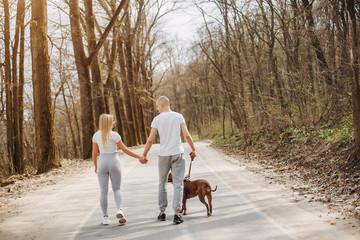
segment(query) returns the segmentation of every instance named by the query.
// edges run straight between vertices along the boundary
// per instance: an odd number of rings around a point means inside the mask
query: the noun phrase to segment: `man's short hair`
[[[165,106],[166,107],[170,106],[170,100],[165,96],[160,96],[157,100],[156,102],[161,104]]]

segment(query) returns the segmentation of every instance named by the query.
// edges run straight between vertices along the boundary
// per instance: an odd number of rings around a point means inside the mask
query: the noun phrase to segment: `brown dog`
[[[215,192],[217,189],[217,185],[213,191],[208,181],[203,179],[195,180],[191,181],[187,178],[185,178],[184,181],[183,199],[182,204],[182,209],[179,213],[187,214],[186,209],[186,200],[193,197],[198,196],[200,201],[206,206],[207,210],[207,216],[211,216],[212,212],[212,193],[210,192]],[[172,182],[172,176],[170,171],[168,178],[168,182]],[[207,204],[205,200],[205,196],[207,197],[209,204]]]

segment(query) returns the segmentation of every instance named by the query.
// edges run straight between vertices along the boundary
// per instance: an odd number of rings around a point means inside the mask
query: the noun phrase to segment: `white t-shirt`
[[[172,112],[163,112],[154,118],[151,125],[152,128],[156,128],[159,134],[160,138],[160,150],[158,154],[160,156],[168,156],[180,154],[184,152],[181,141],[181,123],[185,123],[183,116],[179,113],[171,111]]]
[[[101,136],[101,132],[99,129],[93,136],[92,140],[93,142],[98,144],[100,152],[100,153],[104,154],[111,153],[116,153],[117,151],[117,144],[120,140],[121,142],[121,137],[117,132],[111,131],[110,132],[108,136],[108,138],[105,145],[103,144]]]

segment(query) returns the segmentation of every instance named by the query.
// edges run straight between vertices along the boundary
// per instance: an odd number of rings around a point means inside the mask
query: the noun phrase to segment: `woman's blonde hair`
[[[109,134],[112,129],[113,123],[113,116],[110,114],[101,114],[99,120],[99,129],[101,132],[101,136],[103,144],[106,144],[108,137]]]

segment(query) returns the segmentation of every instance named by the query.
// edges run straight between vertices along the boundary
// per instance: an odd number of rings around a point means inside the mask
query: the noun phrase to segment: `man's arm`
[[[151,128],[151,131],[146,143],[143,153],[143,156],[146,157],[148,152],[150,149],[153,143],[153,141],[157,133],[157,129],[155,128]]]
[[[181,122],[181,129],[184,136],[186,140],[190,147],[191,147],[192,151],[190,154],[190,155],[194,157],[196,156],[195,152],[195,148],[194,145],[193,140],[189,132],[185,123],[184,121],[182,124]]]

